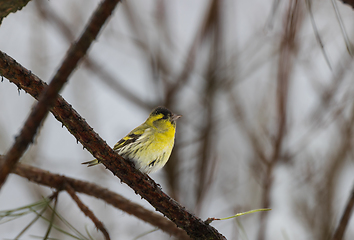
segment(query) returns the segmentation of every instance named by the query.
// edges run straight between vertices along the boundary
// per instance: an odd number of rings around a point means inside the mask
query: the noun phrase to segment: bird
[[[147,174],[155,172],[163,167],[167,162],[171,154],[174,144],[176,128],[176,120],[182,116],[180,115],[174,114],[168,109],[159,105],[151,112],[145,122],[131,131],[114,145],[113,150],[115,151],[126,160],[133,162],[136,168],[142,172]],[[91,161],[84,162],[81,164],[87,164],[88,167],[94,166],[101,163],[97,158]]]

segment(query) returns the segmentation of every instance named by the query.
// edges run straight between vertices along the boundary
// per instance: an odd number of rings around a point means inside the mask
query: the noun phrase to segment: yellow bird
[[[113,150],[117,152],[122,157],[127,160],[133,161],[137,169],[144,173],[152,173],[162,168],[167,163],[174,145],[175,132],[176,128],[176,120],[182,116],[180,115],[176,115],[166,108],[159,106],[152,111],[146,121],[142,124],[134,129],[123,138],[115,144]],[[83,164],[88,164],[88,167],[97,165],[101,162],[96,159],[94,160],[82,163]]]

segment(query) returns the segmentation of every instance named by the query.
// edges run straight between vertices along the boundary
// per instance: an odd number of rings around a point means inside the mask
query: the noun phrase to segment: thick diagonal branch
[[[110,171],[128,185],[138,194],[147,200],[157,210],[161,212],[178,226],[186,231],[193,239],[226,239],[217,230],[189,212],[185,208],[165,194],[155,182],[150,178],[134,168],[130,163],[126,161],[110,148],[86,122],[60,95],[51,111],[58,121],[62,122],[81,144],[106,166]],[[44,82],[20,65],[14,60],[0,52],[0,75],[2,75],[33,96],[37,98],[46,86]],[[1,67],[5,60],[9,70],[4,71]]]

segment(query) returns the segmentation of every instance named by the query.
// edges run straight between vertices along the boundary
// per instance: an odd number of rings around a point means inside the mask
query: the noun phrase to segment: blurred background
[[[329,239],[338,224],[354,183],[353,140],[354,104],[353,64],[354,10],[340,1],[255,0],[251,1],[160,0],[138,1],[129,0],[119,4],[113,15],[90,50],[88,55],[75,72],[61,94],[110,146],[144,121],[154,107],[162,105],[183,116],[177,123],[176,144],[168,164],[160,171],[150,175],[167,193],[204,220],[209,217],[225,217],[253,209],[270,207],[273,211],[251,214],[231,220],[212,222],[213,226],[228,239],[285,239]],[[0,27],[0,49],[46,82],[53,76],[71,43],[77,39],[99,2],[94,0],[58,1],[32,0],[21,10],[5,18]],[[91,160],[91,156],[61,124],[50,113],[33,144],[20,162],[71,177],[97,183],[149,209],[155,210],[102,166],[87,168],[80,162]],[[35,100],[29,95],[5,79],[0,85],[0,154],[6,154],[28,115]],[[78,195],[104,224],[113,239],[174,239],[161,231],[150,232],[154,227],[92,197]],[[0,210],[14,209],[37,201],[51,194],[52,190],[32,183],[16,175],[11,175],[0,192]],[[59,195],[57,211],[77,229],[83,233],[87,231],[96,239],[102,239],[102,235],[77,207],[66,192]],[[13,239],[36,215],[28,215],[0,225],[1,239]],[[34,239],[45,234],[48,223],[40,220],[27,231],[22,239]],[[344,239],[354,239],[354,222],[351,218]],[[58,239],[72,239],[59,231],[53,231],[50,237]]]

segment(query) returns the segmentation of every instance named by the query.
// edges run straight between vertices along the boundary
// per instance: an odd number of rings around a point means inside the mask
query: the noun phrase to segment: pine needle
[[[216,220],[226,220],[234,218],[248,214],[262,211],[269,211],[272,209],[267,208],[265,209],[258,209],[252,210],[245,212],[239,213],[235,215],[229,217],[221,218],[208,218],[205,222],[206,224],[210,224],[212,222]]]

